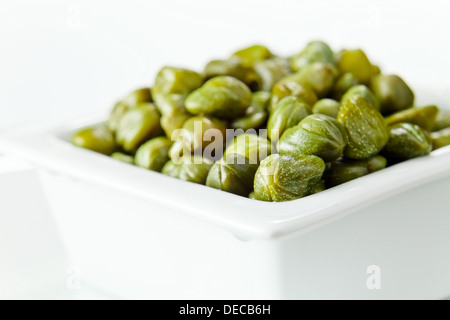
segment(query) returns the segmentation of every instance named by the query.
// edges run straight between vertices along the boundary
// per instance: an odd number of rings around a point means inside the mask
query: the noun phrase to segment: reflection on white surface
[[[36,171],[28,164],[16,158],[0,155],[0,258],[0,299],[107,299],[111,297],[86,286],[70,287],[70,267],[58,232]]]
[[[52,292],[65,289],[65,270],[67,262],[62,244],[55,224],[42,190],[36,171],[27,164],[17,159],[3,156],[0,160],[0,255],[1,259],[0,268],[0,298],[37,297],[52,297]]]

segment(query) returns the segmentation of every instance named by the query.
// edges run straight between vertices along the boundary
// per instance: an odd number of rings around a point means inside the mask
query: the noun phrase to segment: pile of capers
[[[226,59],[209,61],[201,73],[186,69],[166,66],[159,71],[152,87],[135,90],[117,103],[104,124],[82,129],[73,135],[72,141],[75,145],[110,156],[114,159],[183,180],[205,185],[252,199],[281,202],[298,199],[336,186],[383,169],[399,162],[427,155],[433,150],[450,145],[450,113],[432,105],[419,107],[414,104],[414,93],[405,81],[397,75],[383,74],[378,66],[374,65],[361,49],[345,49],[336,53],[323,41],[315,41],[307,44],[303,50],[288,58],[277,56],[264,46],[256,45],[237,51]]]

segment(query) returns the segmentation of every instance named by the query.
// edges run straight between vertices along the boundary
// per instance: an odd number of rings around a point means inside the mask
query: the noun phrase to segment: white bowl
[[[125,298],[230,299],[335,299],[444,298],[450,295],[450,204],[448,193],[450,186],[450,147],[437,150],[429,156],[408,161],[315,195],[294,201],[282,203],[259,202],[203,186],[170,178],[161,174],[122,163],[108,157],[72,146],[68,141],[70,134],[79,128],[103,121],[107,115],[100,114],[54,125],[33,126],[12,131],[0,138],[0,150],[20,155],[43,168],[42,177],[48,197],[69,255],[82,272],[84,281]],[[444,101],[443,97],[428,95],[435,98],[430,102]]]

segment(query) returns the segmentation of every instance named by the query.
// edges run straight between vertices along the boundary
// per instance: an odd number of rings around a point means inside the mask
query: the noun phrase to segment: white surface
[[[27,163],[15,157],[0,155],[0,252],[0,299],[68,299],[85,300],[112,299],[112,296],[86,286],[80,277],[80,288],[74,288],[67,285],[69,278],[72,275],[67,272],[71,265],[68,260],[42,188],[41,182],[35,169]]]
[[[66,259],[60,238],[41,187],[36,171],[32,167],[16,158],[0,156],[0,246],[0,299],[17,298],[56,298],[71,295],[66,286],[66,269],[69,264]]]
[[[61,118],[68,118],[93,111],[97,108],[110,108],[114,102],[135,87],[151,84],[158,69],[165,64],[185,66],[200,70],[208,59],[225,57],[235,49],[256,42],[265,43],[277,53],[285,55],[297,52],[311,39],[322,39],[329,42],[335,50],[344,47],[363,47],[374,62],[380,64],[385,71],[401,74],[414,88],[440,83],[443,90],[449,91],[448,75],[450,71],[448,56],[450,49],[450,21],[448,17],[450,1],[412,1],[396,0],[374,1],[342,1],[326,0],[310,1],[288,0],[280,2],[265,0],[194,1],[176,0],[157,1],[135,0],[124,1],[88,0],[1,1],[0,8],[0,89],[0,127],[25,122]]]

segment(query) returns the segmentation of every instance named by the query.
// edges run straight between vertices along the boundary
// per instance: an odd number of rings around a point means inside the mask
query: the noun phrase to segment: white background
[[[113,102],[134,88],[151,84],[158,69],[164,65],[186,66],[200,71],[208,59],[226,57],[235,49],[254,43],[263,43],[280,55],[288,55],[299,51],[309,40],[322,39],[330,43],[335,50],[345,47],[363,47],[373,61],[381,65],[386,72],[401,74],[413,87],[441,83],[441,90],[449,90],[450,9],[448,1],[276,1],[257,0],[197,1],[176,0],[154,1],[133,0],[123,1],[61,0],[19,0],[11,1],[1,0],[0,13],[0,127],[35,121],[59,118],[68,118],[100,109],[110,108]]]

